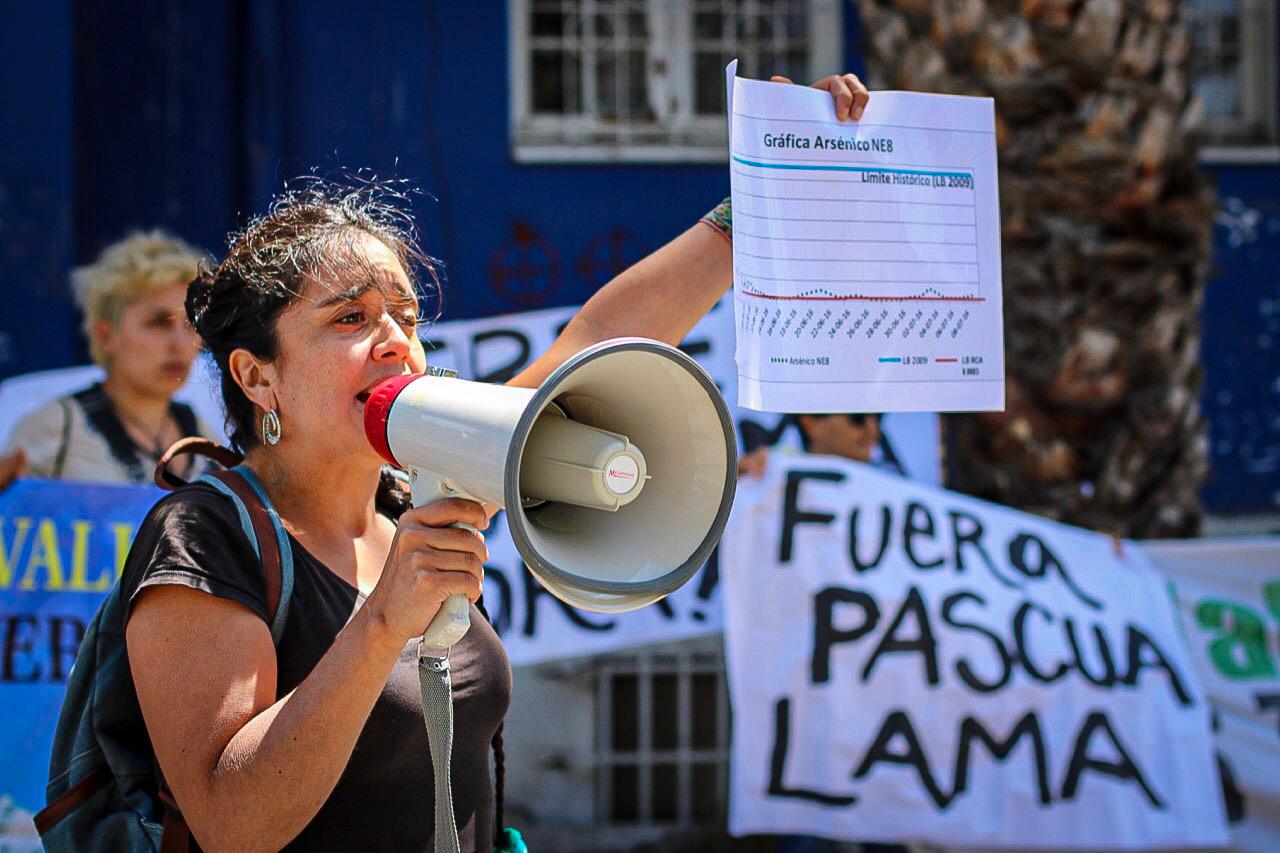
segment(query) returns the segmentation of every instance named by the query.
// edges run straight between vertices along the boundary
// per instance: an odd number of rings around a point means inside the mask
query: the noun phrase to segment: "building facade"
[[[863,71],[856,5],[845,0],[491,0],[476,3],[294,2],[169,3],[144,0],[126,6],[56,0],[8,11],[0,36],[6,133],[0,136],[0,378],[86,360],[67,284],[68,272],[132,227],[163,225],[217,254],[230,232],[292,176],[367,168],[421,187],[414,208],[428,251],[442,260],[446,283],[444,320],[580,303],[611,276],[685,229],[728,192],[723,111],[725,63],[738,56],[745,77],[780,73],[804,81],[840,69]],[[509,730],[509,811],[546,849],[704,848],[723,827],[728,743],[728,706],[718,639],[521,670]],[[1204,168],[1219,181],[1214,276],[1204,305],[1203,358],[1213,469],[1204,497],[1212,512],[1270,517],[1280,508],[1280,94],[1276,80],[1279,25],[1275,0],[1189,0],[1198,84],[1206,108]]]

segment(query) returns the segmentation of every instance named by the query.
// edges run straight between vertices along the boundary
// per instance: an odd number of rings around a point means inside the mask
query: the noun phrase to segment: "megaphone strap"
[[[419,669],[422,703],[433,767],[435,808],[434,817],[435,853],[460,853],[460,843],[454,815],[451,786],[451,755],[453,736],[453,716],[451,674],[448,656],[439,658],[425,657],[419,659]]]

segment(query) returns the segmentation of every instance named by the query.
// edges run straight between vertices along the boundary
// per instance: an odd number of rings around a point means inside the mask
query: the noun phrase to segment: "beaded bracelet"
[[[732,244],[732,221],[731,198],[726,198],[698,221],[705,223],[717,231]]]

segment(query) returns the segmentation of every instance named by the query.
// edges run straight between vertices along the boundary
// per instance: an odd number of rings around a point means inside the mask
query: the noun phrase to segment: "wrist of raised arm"
[[[732,244],[732,217],[731,198],[727,197],[701,218],[699,222],[708,226],[726,241]]]

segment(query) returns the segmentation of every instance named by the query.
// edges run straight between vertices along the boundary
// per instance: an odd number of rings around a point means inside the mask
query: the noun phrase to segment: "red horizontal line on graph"
[[[954,363],[958,362],[958,358],[935,358],[935,362],[940,363]]]
[[[799,295],[795,296],[763,293],[743,290],[741,295],[770,300],[797,301],[915,301],[938,302],[986,302],[985,298],[973,296],[875,296],[857,295],[839,296],[817,295]]]

